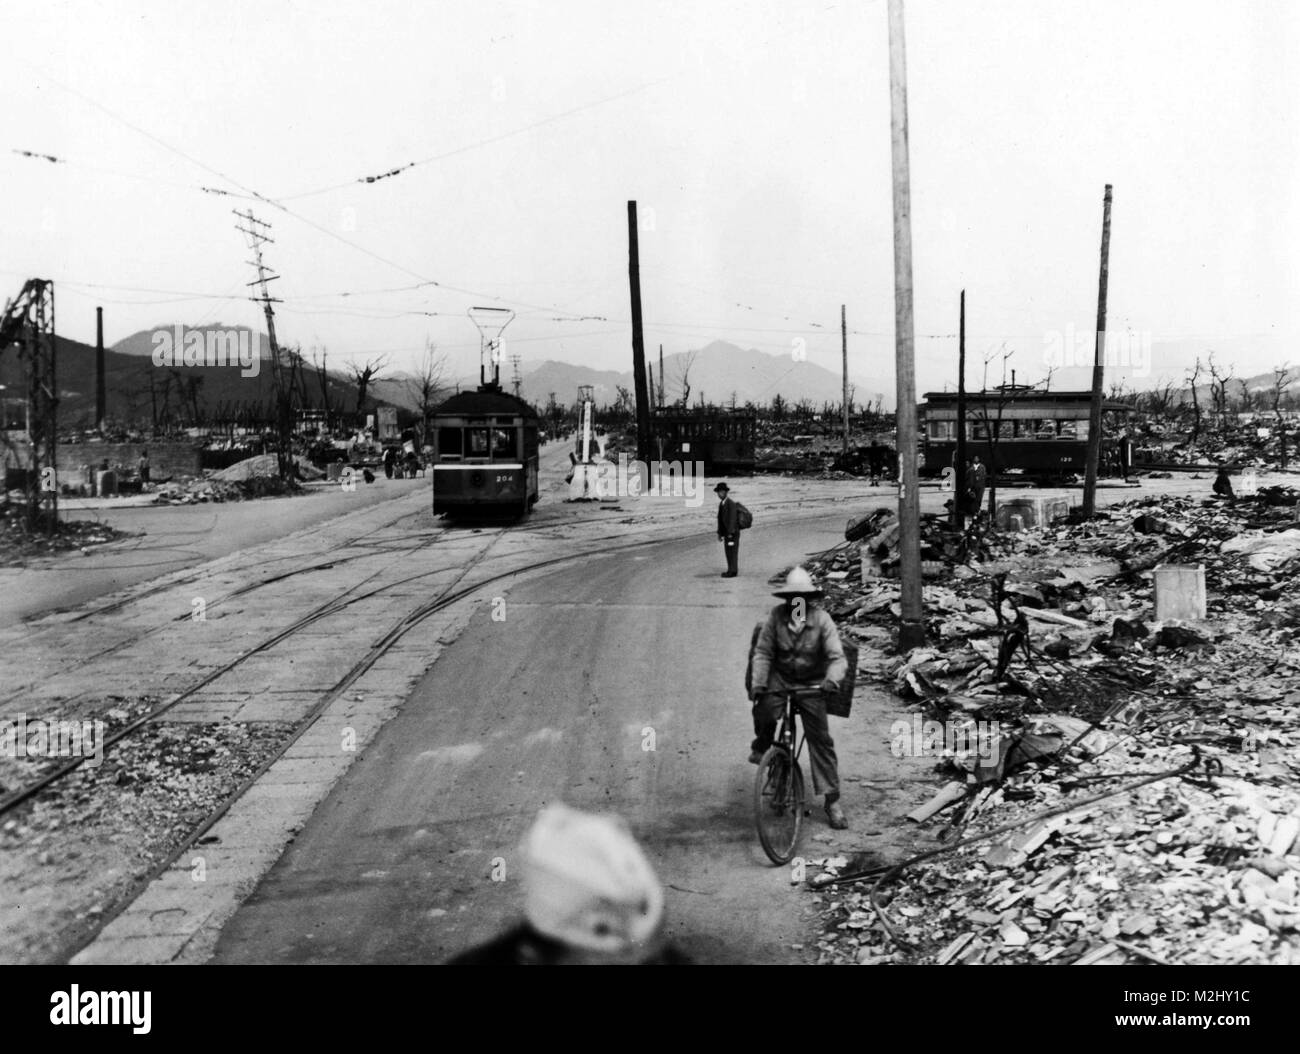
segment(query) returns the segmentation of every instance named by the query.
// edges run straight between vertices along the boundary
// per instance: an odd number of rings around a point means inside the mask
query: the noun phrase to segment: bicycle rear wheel
[[[794,856],[803,818],[805,798],[802,771],[785,747],[773,746],[764,754],[755,777],[754,800],[756,825],[760,842],[767,856],[776,864],[788,863]]]

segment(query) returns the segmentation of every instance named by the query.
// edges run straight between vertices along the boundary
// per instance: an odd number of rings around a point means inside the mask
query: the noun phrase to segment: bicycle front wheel
[[[755,777],[754,800],[756,825],[760,842],[767,856],[777,865],[787,863],[794,857],[802,822],[805,804],[803,776],[798,763],[785,747],[773,746],[764,754]]]

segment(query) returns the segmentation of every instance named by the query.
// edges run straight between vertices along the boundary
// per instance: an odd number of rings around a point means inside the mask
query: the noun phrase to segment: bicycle
[[[785,695],[785,710],[779,722],[773,743],[763,755],[755,777],[754,794],[755,820],[760,842],[767,856],[777,865],[788,863],[793,858],[806,810],[805,786],[799,760],[806,739],[799,736],[795,721],[800,699],[825,698],[820,687],[793,687],[772,694]]]

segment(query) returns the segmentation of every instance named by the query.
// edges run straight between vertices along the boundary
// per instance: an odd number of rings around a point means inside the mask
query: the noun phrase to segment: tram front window
[[[484,458],[489,457],[489,430],[485,428],[471,428],[466,430],[466,456]]]
[[[513,431],[509,429],[493,428],[492,433],[492,457],[502,459],[514,457],[515,452]]]
[[[460,428],[445,427],[438,430],[438,448],[439,456],[445,459],[454,459],[459,460],[463,455],[462,438],[462,432]]]

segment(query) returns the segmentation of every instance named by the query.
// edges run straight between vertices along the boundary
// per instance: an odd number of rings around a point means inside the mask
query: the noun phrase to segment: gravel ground
[[[0,961],[14,964],[60,959],[83,933],[91,932],[142,876],[170,857],[214,809],[227,800],[277,751],[293,729],[288,724],[224,722],[220,724],[153,725],[128,738],[95,765],[90,757],[71,775],[8,815],[0,830]],[[48,768],[50,762],[0,757],[0,782],[8,789],[27,784]],[[154,699],[118,700],[109,711],[111,724],[119,725],[155,704]]]

